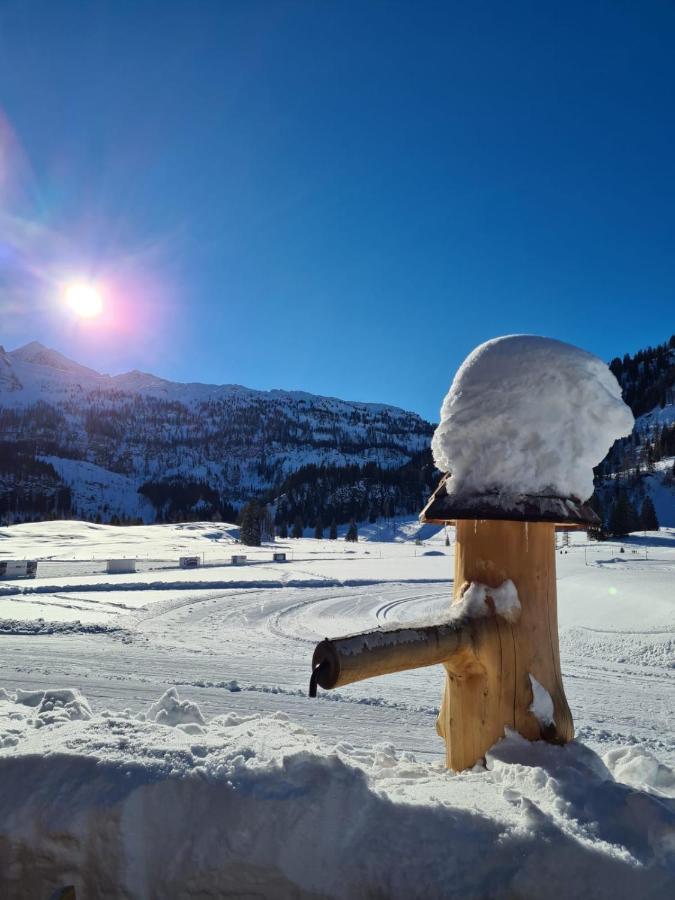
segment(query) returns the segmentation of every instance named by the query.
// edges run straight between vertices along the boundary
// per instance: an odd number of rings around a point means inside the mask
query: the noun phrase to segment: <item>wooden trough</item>
[[[436,730],[445,740],[447,766],[459,772],[481,761],[489,748],[502,737],[507,726],[528,739],[564,743],[574,738],[573,721],[564,692],[560,668],[555,567],[555,527],[586,528],[599,523],[592,509],[574,498],[491,495],[459,498],[447,493],[444,478],[420,516],[422,523],[456,524],[456,542],[453,604],[461,604],[469,584],[485,585],[485,608],[478,617],[465,615],[445,623],[373,631],[320,642],[313,655],[310,696],[315,696],[317,686],[330,690],[362,679],[440,663],[446,670],[445,687]],[[516,620],[499,615],[490,593],[509,580],[516,586],[521,609]],[[544,718],[534,705],[534,687],[538,682],[551,697],[554,715]]]

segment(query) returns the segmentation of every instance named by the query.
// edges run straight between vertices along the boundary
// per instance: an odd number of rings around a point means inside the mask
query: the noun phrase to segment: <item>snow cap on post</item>
[[[633,415],[622,399],[621,388],[606,363],[591,353],[553,339],[529,335],[512,335],[493,339],[477,347],[462,364],[441,407],[441,420],[431,441],[435,465],[449,475],[445,488],[451,505],[462,506],[466,498],[490,499],[495,508],[517,506],[525,498],[547,500],[569,500],[578,509],[593,492],[593,469],[604,457],[615,440],[632,432]],[[435,519],[427,507],[426,520]]]

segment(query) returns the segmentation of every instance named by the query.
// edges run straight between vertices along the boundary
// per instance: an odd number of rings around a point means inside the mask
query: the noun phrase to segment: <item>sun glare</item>
[[[99,288],[93,284],[81,282],[77,282],[68,285],[65,290],[65,295],[66,303],[75,314],[82,318],[93,318],[101,314],[103,310],[103,300],[101,292]]]

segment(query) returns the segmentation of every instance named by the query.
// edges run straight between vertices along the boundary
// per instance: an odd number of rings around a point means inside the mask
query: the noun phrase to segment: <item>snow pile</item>
[[[34,708],[7,694],[0,698],[0,728],[12,727],[16,743],[0,751],[0,864],[5,897],[48,896],[57,884],[73,883],[81,896],[180,897],[264,896],[306,898],[461,896],[539,898],[545,885],[559,898],[665,897],[675,875],[675,811],[666,799],[616,782],[601,759],[579,743],[557,748],[509,734],[487,755],[487,766],[457,776],[384,744],[358,749],[345,742],[328,749],[281,713],[265,717],[228,714],[213,718],[198,736],[133,717],[130,712],[105,714],[34,729]],[[172,693],[157,704],[157,712],[173,708],[179,697]]]
[[[611,750],[604,756],[604,760],[613,775],[617,780],[633,786],[641,790],[645,790],[668,797],[675,798],[675,774],[669,767],[662,764],[648,751],[640,747],[632,746]]]
[[[15,747],[18,743],[22,728],[17,728],[16,722],[20,721],[24,727],[38,729],[48,725],[63,724],[75,721],[85,721],[92,718],[92,711],[87,701],[79,691],[70,689],[54,689],[29,691],[18,689],[13,695],[0,688],[0,704],[10,704],[24,708],[23,713],[13,709],[10,713],[0,717],[0,748]]]
[[[616,439],[632,432],[633,415],[622,399],[620,386],[606,364],[594,355],[556,340],[524,334],[495,338],[477,347],[462,364],[442,405],[441,420],[431,443],[435,464],[441,471],[452,473],[447,492],[458,495],[491,493],[541,495],[587,499],[593,492],[593,467],[600,462]]]
[[[18,689],[15,696],[15,703],[35,709],[35,726],[40,727],[44,725],[76,720],[86,720],[92,717],[92,711],[87,701],[78,690],[68,689],[54,689],[29,691]]]
[[[192,701],[186,700],[181,701],[175,687],[167,690],[158,701],[150,706],[146,715],[146,720],[167,726],[180,726],[189,733],[197,733],[202,730],[198,727],[204,725],[205,721],[198,705]]]

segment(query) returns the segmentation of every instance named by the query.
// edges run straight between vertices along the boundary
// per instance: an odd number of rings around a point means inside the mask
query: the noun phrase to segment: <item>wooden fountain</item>
[[[563,743],[574,737],[573,720],[564,692],[560,668],[555,567],[555,529],[589,528],[599,523],[593,509],[574,498],[495,494],[459,497],[447,492],[448,479],[446,475],[420,516],[421,523],[456,524],[456,541],[453,604],[460,604],[470,584],[486,585],[485,608],[478,617],[465,615],[432,625],[408,625],[389,630],[380,629],[319,642],[313,654],[310,696],[315,696],[317,688],[331,689],[376,676],[437,664],[445,666],[445,686],[436,732],[445,739],[447,767],[459,772],[483,760],[488,749],[503,736],[505,727],[515,730],[527,739]],[[490,593],[510,579],[517,589],[521,609],[516,619],[499,615]],[[534,705],[534,689],[539,683],[552,700],[553,714],[543,719]]]

